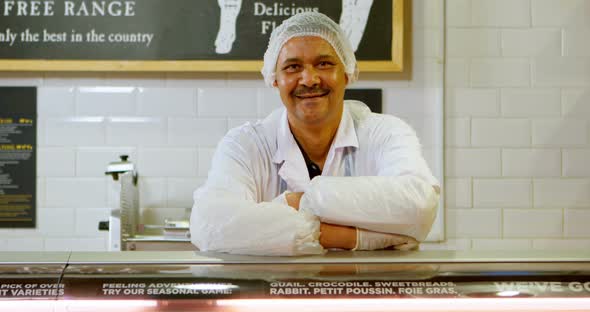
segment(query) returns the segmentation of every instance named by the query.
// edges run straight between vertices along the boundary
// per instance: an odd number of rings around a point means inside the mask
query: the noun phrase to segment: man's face
[[[295,122],[299,124],[321,126],[332,123],[338,124],[342,113],[344,92],[347,82],[344,66],[332,46],[322,38],[318,37],[306,36],[308,37],[298,37],[291,39],[284,44],[278,56],[276,68],[276,79],[273,85],[279,89],[281,98],[288,112],[290,123]]]

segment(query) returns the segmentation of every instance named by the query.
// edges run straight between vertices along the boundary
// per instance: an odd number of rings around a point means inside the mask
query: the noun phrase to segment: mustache
[[[295,96],[302,96],[314,94],[326,94],[331,91],[329,90],[331,89],[325,88],[323,88],[319,86],[315,87],[298,86],[293,92],[294,97]]]

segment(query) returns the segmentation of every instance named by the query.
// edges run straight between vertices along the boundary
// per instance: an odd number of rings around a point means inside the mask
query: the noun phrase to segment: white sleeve
[[[312,180],[300,202],[300,210],[310,212],[318,216],[322,222],[353,226],[374,231],[411,236],[419,241],[423,241],[429,232],[436,216],[439,197],[438,192],[433,188],[439,184],[431,173],[422,155],[420,145],[414,131],[406,124],[401,130],[377,140],[378,144],[373,144],[378,172],[377,176],[341,177],[318,176]]]
[[[191,240],[200,250],[255,255],[288,255],[321,254],[323,249],[319,242],[319,219],[311,213],[296,210],[281,202],[280,197],[276,201],[256,203],[257,193],[254,175],[261,172],[254,172],[253,160],[257,156],[255,147],[248,148],[247,144],[240,144],[229,134],[220,143],[213,158],[212,165],[206,184],[195,192],[194,198],[195,202],[192,210],[190,224]]]

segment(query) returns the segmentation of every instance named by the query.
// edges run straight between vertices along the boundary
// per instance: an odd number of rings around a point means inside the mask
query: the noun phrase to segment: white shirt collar
[[[300,159],[304,164],[304,161],[297,144],[290,130],[286,109],[282,112],[280,124],[277,130],[277,150],[274,155],[272,161],[278,164],[286,160],[292,160],[296,161]],[[331,149],[335,149],[347,147],[359,147],[358,139],[352,118],[346,104],[344,104],[343,112],[339,126],[333,143]]]

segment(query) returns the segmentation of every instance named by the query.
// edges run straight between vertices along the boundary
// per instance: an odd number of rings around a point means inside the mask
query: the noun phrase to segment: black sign
[[[64,295],[64,285],[55,281],[54,279],[42,278],[2,278],[0,285],[0,300],[5,299],[24,299],[28,300],[33,299],[54,299]]]
[[[271,31],[285,19],[299,12],[318,11],[328,15],[343,27],[354,46],[359,60],[387,61],[392,59],[393,0],[340,1],[330,0],[198,0],[93,0],[73,1],[63,0],[41,1],[16,0],[10,1],[0,0],[0,58],[7,59],[94,60],[261,60]]]
[[[382,113],[382,89],[346,89],[345,92],[344,98],[348,100],[357,100],[362,102],[368,106],[373,113]]]
[[[269,281],[254,279],[172,278],[141,277],[135,278],[120,278],[103,276],[102,278],[65,277],[62,281],[57,282],[53,279],[45,278],[18,278],[12,277],[0,279],[0,300],[9,298],[16,299],[41,299],[45,298],[66,299],[125,299],[129,300],[148,299],[263,299],[312,298],[317,299],[336,298],[493,298],[497,299],[531,297],[538,298],[588,298],[590,294],[590,282],[587,276],[581,276],[576,279],[568,278],[556,278],[544,279],[532,278],[523,280],[502,278],[483,279],[471,278],[440,278],[425,280],[277,280]]]
[[[70,277],[64,278],[65,295],[67,298],[86,299],[189,299],[200,299],[259,298],[267,291],[267,283],[260,280],[215,279],[199,278],[159,278],[155,277],[133,278],[98,278]]]
[[[590,282],[587,275],[574,278],[552,277],[547,279],[531,278],[522,279],[501,277],[483,278],[466,277],[452,278],[440,277],[424,280],[315,280],[305,279],[273,280],[247,279],[193,278],[145,277],[141,278],[93,277],[75,277],[66,275],[58,289],[64,289],[61,293],[68,299],[218,299],[239,299],[334,298],[498,298],[496,299],[531,297],[541,298],[570,297],[588,297],[590,293]]]
[[[0,228],[26,228],[35,227],[36,215],[36,135],[36,87],[1,87],[0,92]]]
[[[53,297],[59,300],[81,299],[86,300],[175,300],[266,299],[408,298],[494,298],[498,302],[510,298],[590,298],[590,277],[587,263],[508,263],[504,264],[484,263],[472,265],[463,263],[444,265],[395,263],[341,264],[286,263],[276,264],[197,264],[193,265],[171,264],[154,264],[70,264],[59,266],[11,265],[0,265],[0,302],[5,298],[42,298]],[[488,269],[481,269],[486,266],[495,266]]]

